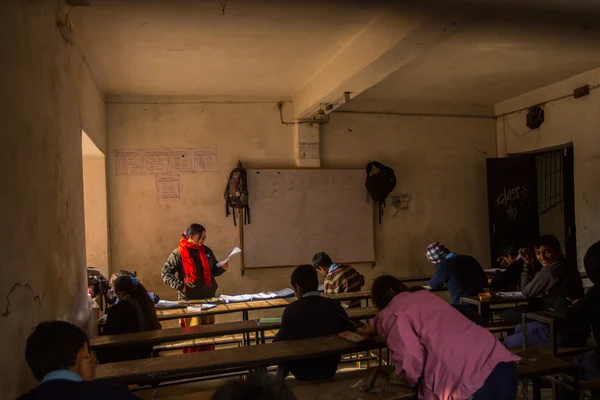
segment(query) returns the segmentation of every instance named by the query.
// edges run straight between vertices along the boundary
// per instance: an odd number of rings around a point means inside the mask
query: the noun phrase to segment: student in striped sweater
[[[330,257],[324,252],[318,252],[313,258],[312,263],[314,268],[325,275],[324,288],[324,293],[336,293],[359,292],[364,284],[364,277],[352,267],[348,265],[338,264],[333,263]],[[360,307],[360,300],[345,302],[349,308]]]

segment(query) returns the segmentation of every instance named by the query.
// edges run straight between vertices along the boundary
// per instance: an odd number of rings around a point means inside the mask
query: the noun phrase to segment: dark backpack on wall
[[[390,168],[376,161],[368,163],[366,167],[366,178],[365,185],[369,194],[373,201],[379,202],[379,223],[381,223],[381,218],[383,214],[383,210],[386,205],[386,198],[394,189],[396,185],[396,179],[394,171]],[[374,168],[378,169],[375,172]]]
[[[250,223],[250,215],[248,201],[247,176],[246,170],[242,167],[242,163],[238,162],[237,166],[230,174],[226,186],[224,195],[226,212],[226,217],[232,213],[233,215],[234,226],[236,226],[236,217],[235,212],[231,212],[230,209],[239,209],[243,211],[244,224]]]

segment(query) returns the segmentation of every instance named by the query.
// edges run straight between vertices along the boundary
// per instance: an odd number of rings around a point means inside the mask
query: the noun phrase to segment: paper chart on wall
[[[143,174],[166,174],[169,172],[168,165],[168,155],[167,151],[163,150],[143,150]]]
[[[214,172],[218,171],[217,148],[198,148],[193,150],[194,164],[194,173]]]
[[[193,173],[193,165],[194,161],[193,156],[193,149],[187,148],[174,148],[169,150],[169,157],[170,171],[173,173]]]
[[[298,159],[319,159],[319,143],[300,142],[298,148]]]
[[[140,175],[142,170],[142,161],[141,152],[138,150],[118,150],[114,152],[116,172],[116,175]]]
[[[179,175],[156,175],[157,197],[159,199],[180,199],[180,184]]]

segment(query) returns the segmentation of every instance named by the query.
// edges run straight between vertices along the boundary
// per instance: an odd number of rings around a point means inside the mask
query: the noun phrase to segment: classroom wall
[[[333,112],[329,124],[324,126],[322,137],[322,166],[326,168],[347,167],[363,167],[370,160],[376,160],[394,168],[397,180],[396,190],[388,197],[387,207],[381,225],[376,225],[376,244],[377,268],[362,268],[368,281],[379,274],[388,273],[398,276],[409,276],[433,273],[433,266],[425,258],[426,245],[439,240],[455,252],[472,255],[480,261],[485,269],[489,254],[486,171],[485,158],[496,156],[495,143],[494,120],[487,118],[422,117],[342,113]],[[398,211],[393,204],[394,196],[408,195],[408,206],[401,204]]]
[[[64,20],[65,10],[59,1],[33,1],[5,0],[0,15],[0,52],[4,60],[0,77],[0,114],[2,122],[2,144],[0,148],[0,172],[3,184],[0,213],[3,228],[0,232],[0,299],[0,353],[5,361],[0,366],[0,392],[5,399],[15,398],[35,383],[24,359],[25,341],[34,326],[42,320],[66,319],[85,326],[88,316],[86,288],[81,147],[81,131],[84,127],[96,141],[103,141],[103,103],[74,46],[65,43],[56,26],[57,20]]]
[[[280,125],[276,104],[128,104],[107,104],[109,143],[108,171],[112,269],[135,269],[146,286],[166,298],[174,298],[176,293],[161,282],[160,271],[169,254],[177,245],[180,235],[190,222],[200,222],[208,228],[207,245],[213,249],[218,257],[224,257],[239,241],[239,234],[230,217],[225,217],[223,194],[226,177],[239,158],[246,167],[295,167],[293,127]],[[429,118],[339,114],[333,113],[329,124],[322,126],[322,167],[363,168],[370,159],[375,159],[394,167],[399,178],[395,194],[409,193],[412,197],[408,210],[393,215],[391,204],[381,226],[377,226],[377,267],[359,266],[369,279],[382,272],[405,276],[432,272],[432,267],[425,258],[425,248],[432,241],[441,240],[456,251],[472,254],[481,260],[488,260],[485,158],[495,156],[494,119]],[[166,149],[172,147],[214,147],[218,148],[219,172],[194,175],[181,175],[181,200],[157,200],[155,175],[115,175],[114,151],[128,149]],[[234,258],[227,273],[218,279],[221,293],[244,293],[288,287],[291,268],[258,269],[248,270],[241,278],[239,258]]]
[[[573,144],[575,169],[574,175],[575,183],[575,206],[577,245],[579,266],[582,267],[581,261],[588,247],[600,239],[600,154],[600,136],[597,131],[600,124],[600,90],[592,90],[589,96],[577,99],[569,98],[552,101],[549,100],[571,94],[575,88],[585,85],[595,86],[600,84],[600,69],[596,69],[506,101],[496,105],[496,115],[510,114],[498,117],[496,125],[498,153],[502,155],[539,151],[571,143]],[[538,104],[547,101],[551,102],[544,105],[545,121],[539,130],[529,131],[525,124],[526,111],[510,112]]]

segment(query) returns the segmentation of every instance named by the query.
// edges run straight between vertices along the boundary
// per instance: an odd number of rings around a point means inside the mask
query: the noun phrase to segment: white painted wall
[[[109,155],[108,172],[112,270],[135,269],[146,286],[166,298],[175,298],[175,292],[162,283],[160,271],[169,254],[177,245],[181,234],[190,222],[202,222],[208,229],[207,243],[219,257],[224,257],[239,241],[238,231],[224,213],[223,189],[229,172],[240,158],[246,167],[295,167],[295,138],[292,126],[280,125],[276,104],[107,104]],[[409,210],[393,216],[389,207],[382,225],[377,227],[377,267],[359,266],[369,280],[377,274],[385,272],[403,276],[432,272],[432,267],[425,258],[425,248],[432,241],[441,240],[456,251],[472,254],[484,262],[489,258],[488,252],[485,157],[495,157],[494,119],[434,118],[402,117],[371,115],[354,115],[334,113],[329,124],[322,126],[321,143],[322,167],[363,168],[370,159],[379,160],[395,168],[398,178],[397,193],[411,193],[413,198]],[[163,149],[172,147],[218,147],[219,172],[199,175],[181,175],[181,201],[156,200],[155,176],[115,176],[113,151],[119,149]],[[239,258],[234,258],[227,273],[218,279],[221,293],[244,293],[285,288],[289,283],[290,268],[248,269],[245,277],[241,277]]]
[[[575,168],[575,205],[578,258],[580,262],[588,247],[600,239],[600,137],[598,130],[600,123],[600,90],[593,90],[589,96],[577,99],[570,98],[548,102],[544,107],[546,120],[539,130],[529,131],[525,124],[526,110],[498,118],[496,125],[498,153],[502,155],[536,151],[566,144],[573,143]],[[571,94],[573,89],[587,84],[592,86],[600,84],[600,68],[588,72],[506,101],[496,105],[496,114],[500,115]]]
[[[74,47],[65,43],[56,26],[56,22],[65,17],[65,10],[58,0],[30,1],[7,0],[3,3],[0,15],[0,52],[5,60],[0,78],[0,115],[3,122],[0,152],[0,173],[4,187],[1,198],[0,216],[4,228],[0,231],[0,300],[0,353],[5,361],[0,367],[0,392],[3,398],[15,398],[35,383],[24,359],[25,340],[34,326],[42,320],[66,319],[84,326],[87,322],[87,311],[84,237],[81,132],[83,128],[104,148],[104,105]]]

